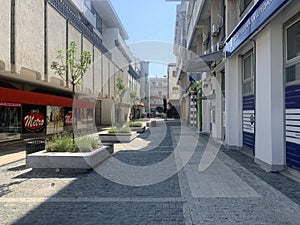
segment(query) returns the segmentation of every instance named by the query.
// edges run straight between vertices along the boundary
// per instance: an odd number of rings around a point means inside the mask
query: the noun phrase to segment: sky
[[[176,12],[176,6],[179,2],[167,2],[164,0],[110,0],[113,6],[128,34],[129,38],[126,42],[135,56],[143,60],[150,61],[149,75],[153,77],[157,76],[159,77],[167,75],[167,64],[175,62],[175,57],[172,52],[174,39]],[[146,52],[148,53],[151,55],[147,55]]]

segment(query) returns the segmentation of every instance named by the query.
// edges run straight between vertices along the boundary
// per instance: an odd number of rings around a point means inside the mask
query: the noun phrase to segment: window
[[[252,1],[253,0],[240,0],[240,12],[242,13],[248,6]]]
[[[286,83],[292,82],[298,80],[300,80],[300,20],[298,20],[286,28],[286,53],[285,74],[285,79]]]
[[[162,86],[162,82],[158,82],[158,86],[162,87],[160,86]]]
[[[173,87],[172,90],[172,94],[178,94],[178,87]]]
[[[162,91],[158,91],[158,95],[161,96],[162,96]]]
[[[173,71],[172,74],[173,77],[176,77],[177,75],[177,71]]]
[[[243,81],[243,95],[253,94],[254,92],[254,87],[253,68],[253,55],[251,51],[243,56],[242,63]]]

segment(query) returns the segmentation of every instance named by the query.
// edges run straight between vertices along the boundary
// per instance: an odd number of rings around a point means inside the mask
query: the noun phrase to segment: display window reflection
[[[16,103],[12,103],[0,102],[0,142],[5,141],[19,139],[21,138],[21,129],[22,125],[21,118],[21,104]]]
[[[54,106],[47,106],[47,126],[46,133],[49,134],[59,133],[63,131],[64,129],[64,107]]]

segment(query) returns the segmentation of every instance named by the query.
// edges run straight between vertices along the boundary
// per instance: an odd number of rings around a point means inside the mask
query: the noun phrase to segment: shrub
[[[144,125],[140,122],[131,122],[127,125],[129,125],[129,127],[141,127]]]
[[[113,127],[108,130],[108,133],[130,133],[131,131],[130,127],[129,126],[126,126],[122,127]]]
[[[100,147],[99,141],[100,140],[94,137],[87,136],[76,139],[74,143],[71,135],[55,135],[54,138],[46,143],[46,150],[49,152],[80,152],[78,151],[85,152],[89,152],[96,148]]]

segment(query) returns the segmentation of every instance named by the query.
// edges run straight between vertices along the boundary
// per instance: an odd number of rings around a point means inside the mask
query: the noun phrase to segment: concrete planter
[[[137,132],[137,133],[141,133],[145,132],[146,127],[145,126],[143,127],[131,127],[131,130]]]
[[[99,133],[99,137],[102,143],[128,143],[132,141],[133,139],[137,137],[137,132],[135,131],[133,131],[129,133],[109,133],[106,131],[104,131]]]
[[[112,151],[113,147],[112,145],[108,146],[104,146],[99,149],[92,152],[80,152],[76,153],[64,152],[48,152],[45,150],[40,151],[26,156],[26,165],[28,168],[39,169],[69,169],[84,170],[88,170],[93,168],[107,159],[111,156],[110,152]]]

